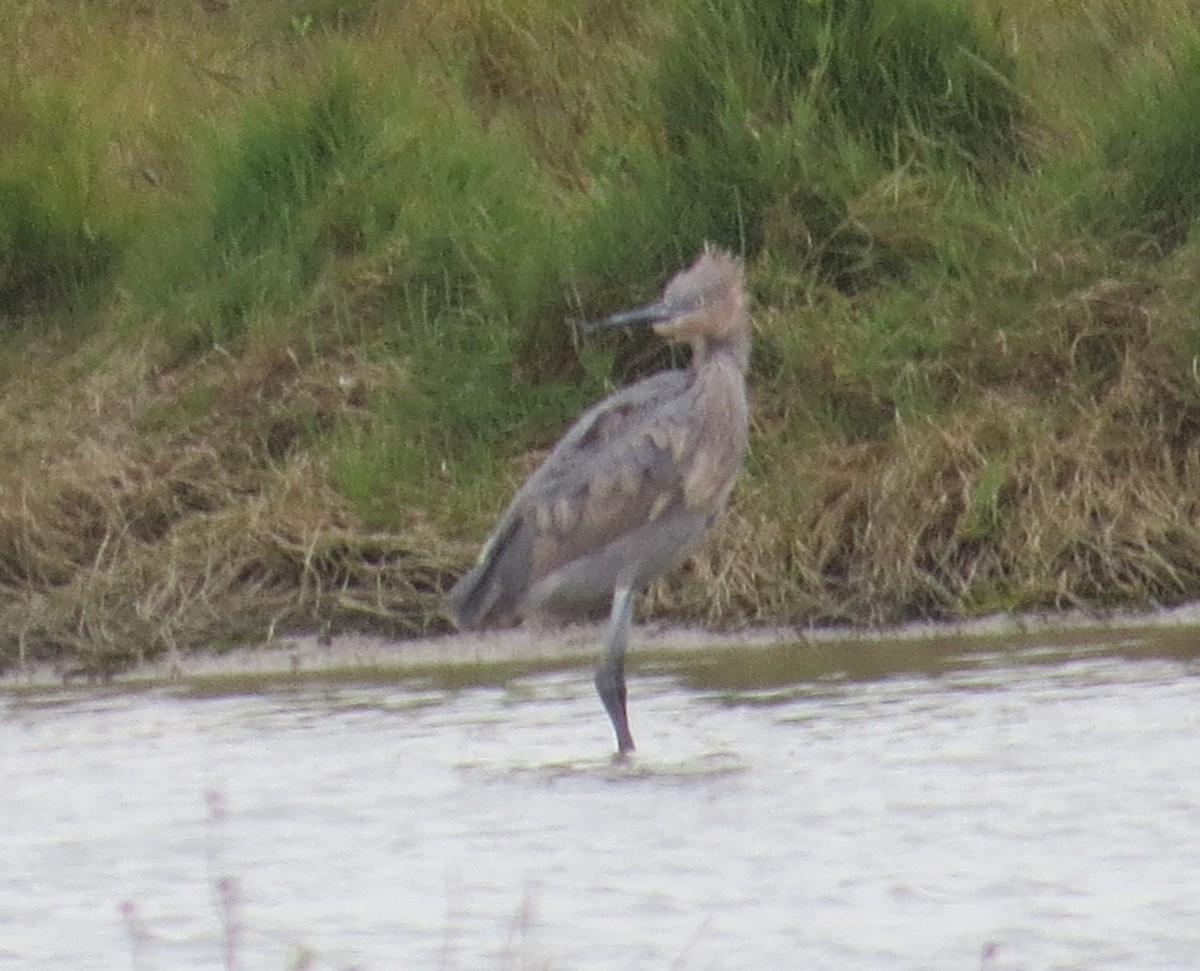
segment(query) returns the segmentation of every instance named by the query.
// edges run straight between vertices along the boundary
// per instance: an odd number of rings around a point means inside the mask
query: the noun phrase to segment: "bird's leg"
[[[628,722],[626,685],[624,673],[625,652],[628,641],[632,618],[633,596],[630,587],[618,587],[614,592],[610,617],[606,650],[603,660],[596,673],[595,680],[596,688],[613,724],[617,740],[619,758],[624,756],[635,748]]]

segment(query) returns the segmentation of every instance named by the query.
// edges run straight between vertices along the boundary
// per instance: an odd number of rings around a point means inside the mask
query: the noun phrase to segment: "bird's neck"
[[[687,429],[693,457],[692,465],[685,475],[684,496],[689,507],[696,509],[716,509],[723,503],[736,478],[745,456],[748,424],[744,354],[737,354],[737,348],[709,344],[702,362],[693,361],[693,376],[689,391],[692,403]]]
[[[732,361],[744,375],[749,363],[749,340],[732,341],[715,339],[709,336],[700,335],[693,338],[691,342],[692,354],[691,363],[692,369],[699,370],[719,360]]]

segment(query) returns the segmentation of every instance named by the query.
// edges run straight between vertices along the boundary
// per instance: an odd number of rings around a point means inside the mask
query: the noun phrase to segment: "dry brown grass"
[[[1200,383],[1186,356],[1188,292],[1194,292],[1194,271],[1184,268],[1160,287],[1106,277],[1037,308],[1038,337],[1021,336],[977,365],[993,378],[994,388],[974,394],[948,414],[906,422],[896,417],[889,431],[865,443],[812,434],[808,444],[790,437],[785,422],[760,421],[754,445],[762,472],[740,484],[728,514],[683,575],[656,585],[649,609],[679,618],[734,624],[743,622],[873,624],[1014,610],[1159,606],[1194,598],[1200,586]]]
[[[778,507],[761,483],[748,483],[712,539],[693,560],[687,577],[658,585],[651,608],[678,617],[723,622],[880,623],[1011,610],[1073,607],[1092,608],[1176,603],[1194,595],[1200,584],[1200,461],[1193,449],[1171,450],[1165,436],[1129,423],[1127,408],[1153,408],[1153,390],[1140,385],[1146,375],[1128,375],[1103,402],[1081,408],[1074,420],[1057,426],[1036,403],[995,397],[949,423],[900,428],[886,444],[825,445],[795,459],[787,475],[807,484],[804,500],[787,510]]]
[[[305,363],[284,348],[261,347],[231,362],[213,354],[186,371],[156,375],[122,357],[62,394],[57,406],[63,423],[52,437],[44,424],[8,438],[9,459],[0,479],[0,666],[58,658],[66,672],[104,673],[167,651],[263,640],[285,631],[362,625],[415,634],[433,624],[440,590],[462,555],[415,519],[403,535],[372,535],[362,530],[330,483],[321,462],[295,446],[308,430],[356,415],[375,376],[370,365],[336,354]],[[13,429],[30,406],[14,382],[0,424]]]
[[[13,170],[86,230],[129,248],[82,334],[53,336],[61,317],[33,318],[22,303],[0,327],[0,670],[39,657],[98,674],[165,651],[260,640],[285,631],[365,624],[411,633],[435,628],[438,593],[475,552],[444,537],[476,530],[528,470],[520,449],[549,435],[545,401],[523,426],[517,402],[509,436],[485,419],[541,376],[558,381],[567,346],[556,287],[586,286],[599,304],[635,264],[607,251],[646,234],[639,197],[596,222],[584,212],[631,179],[648,185],[647,211],[673,213],[685,197],[656,194],[663,181],[638,153],[669,134],[652,130],[655,54],[674,25],[672,10],[617,3],[564,12],[542,0],[359,6],[352,23],[327,25],[274,5],[203,4],[177,9],[118,0],[65,7],[25,0],[0,14],[12,92],[0,112],[40,132],[45,143]],[[1103,127],[1131,115],[1125,87],[1170,61],[1184,17],[1166,5],[1150,14],[1124,0],[1079,0],[1048,10],[1027,0],[994,0],[995,25],[1022,66],[1022,96],[1039,162],[978,193],[909,161],[881,159],[839,136],[805,163],[831,194],[810,199],[787,182],[762,214],[764,246],[748,268],[759,301],[752,464],[714,535],[685,569],[654,586],[649,613],[706,623],[862,623],[1050,606],[1154,605],[1200,595],[1200,398],[1196,247],[1119,246],[1089,205],[1138,173],[1105,169]],[[200,204],[216,172],[234,171],[260,115],[315,103],[343,67],[359,108],[321,194],[282,181],[261,211],[290,206],[341,246],[311,246],[303,234],[253,252],[248,276],[183,231],[245,204],[238,192]],[[476,340],[476,325],[508,327],[533,314],[515,362],[473,364],[499,346]],[[390,165],[411,144],[422,146],[410,196],[389,190],[409,174]],[[451,475],[436,462],[470,433],[478,454]],[[668,218],[642,254],[670,251],[687,232]],[[849,272],[820,275],[818,249],[843,246]],[[174,281],[175,249],[217,269]],[[423,436],[437,444],[394,462],[368,460]],[[50,191],[76,169],[84,174],[78,199]],[[841,221],[828,240],[812,236],[826,206]],[[290,126],[262,128],[287,160]],[[1151,165],[1147,185],[1191,184]],[[709,172],[726,173],[725,141],[716,140]],[[748,185],[775,180],[771,153]],[[672,177],[692,195],[716,198],[717,190]],[[451,314],[436,309],[452,293],[466,302]],[[74,127],[59,145],[60,106]],[[396,209],[394,226],[365,217]]]
[[[62,584],[9,585],[4,628],[13,631],[18,660],[62,656],[73,670],[102,672],[170,650],[224,646],[263,640],[295,628],[315,630],[366,624],[395,632],[415,633],[427,630],[449,565],[431,536],[369,536],[348,527],[340,515],[341,504],[324,483],[319,469],[298,461],[266,483],[259,493],[180,520],[157,543],[144,543],[131,536],[128,521],[113,519],[92,563],[79,563]],[[39,533],[46,524],[29,517],[26,529]]]
[[[1106,277],[1039,307],[1042,344],[1014,344],[1007,362],[992,352],[996,388],[970,397],[948,415],[895,423],[866,443],[813,434],[802,444],[778,401],[760,399],[753,443],[756,458],[714,534],[684,570],[654,585],[643,608],[652,615],[726,626],[748,623],[876,623],[1007,610],[1172,603],[1200,591],[1200,396],[1177,344],[1192,273],[1185,268],[1156,288]],[[267,640],[284,632],[364,626],[410,635],[440,628],[439,595],[475,551],[448,541],[415,510],[402,528],[384,535],[366,531],[332,483],[317,443],[340,422],[372,422],[371,397],[407,372],[372,362],[347,342],[299,352],[280,338],[251,341],[234,357],[218,349],[173,369],[154,364],[162,355],[107,347],[99,337],[59,365],[56,384],[35,368],[7,376],[0,417],[0,667],[51,659],[65,671],[99,676],[162,653]],[[523,478],[529,456],[512,456],[513,482]]]

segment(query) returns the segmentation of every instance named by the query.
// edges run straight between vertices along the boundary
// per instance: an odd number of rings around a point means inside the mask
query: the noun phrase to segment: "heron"
[[[747,453],[748,411],[745,381],[750,345],[748,305],[742,264],[729,253],[706,245],[693,264],[669,280],[660,300],[586,325],[588,331],[645,324],[667,342],[691,345],[688,367],[662,370],[611,395],[582,414],[516,494],[485,543],[474,567],[459,580],[445,598],[444,611],[459,629],[474,629],[532,618],[560,622],[609,613],[605,648],[594,683],[615,731],[618,759],[635,749],[628,718],[625,661],[636,593],[683,561],[701,542],[726,504]]]

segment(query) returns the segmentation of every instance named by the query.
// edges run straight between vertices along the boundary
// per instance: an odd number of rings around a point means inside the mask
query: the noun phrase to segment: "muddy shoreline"
[[[485,681],[539,669],[590,666],[596,657],[603,632],[601,625],[582,625],[559,630],[519,629],[408,639],[349,633],[330,638],[314,634],[283,637],[269,643],[243,646],[218,653],[202,651],[166,655],[103,678],[65,670],[60,664],[40,663],[10,670],[0,678],[0,693],[15,694],[61,689],[86,692],[91,689],[149,690],[163,688],[232,691],[265,688],[284,680],[319,681],[384,681],[403,676],[449,676],[474,669]],[[903,651],[908,657],[987,650],[990,643],[1031,649],[1043,641],[1054,645],[1129,649],[1136,653],[1141,645],[1168,637],[1190,656],[1187,644],[1200,643],[1200,601],[1176,607],[1149,612],[1115,611],[1103,614],[1074,611],[1014,615],[1000,614],[964,621],[924,622],[874,628],[824,627],[753,627],[738,631],[715,631],[664,624],[647,624],[635,632],[631,653],[631,664],[663,662],[680,656],[726,654],[736,650],[761,654],[780,649],[794,652],[815,649],[832,662],[840,652]]]

